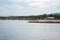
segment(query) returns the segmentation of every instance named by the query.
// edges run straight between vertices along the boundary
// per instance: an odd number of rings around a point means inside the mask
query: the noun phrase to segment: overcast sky
[[[56,12],[60,12],[60,0],[0,0],[0,16],[6,16],[17,15],[15,16],[24,15],[34,15],[45,14],[43,13],[47,14]]]

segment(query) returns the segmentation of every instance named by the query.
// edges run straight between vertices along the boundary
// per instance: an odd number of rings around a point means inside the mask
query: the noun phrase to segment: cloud
[[[56,12],[60,12],[60,1],[58,0],[0,0],[0,12],[1,14],[0,15],[33,15],[45,13],[49,13]]]

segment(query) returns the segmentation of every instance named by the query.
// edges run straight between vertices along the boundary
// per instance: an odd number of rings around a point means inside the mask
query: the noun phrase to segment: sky
[[[0,0],[0,16],[15,16],[28,15],[34,15],[47,14],[58,12],[60,12],[60,0]]]

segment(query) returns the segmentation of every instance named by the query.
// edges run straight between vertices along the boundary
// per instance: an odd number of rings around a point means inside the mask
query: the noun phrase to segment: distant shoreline
[[[31,20],[29,21],[27,22],[29,23],[60,23],[60,20]]]
[[[19,20],[22,21],[28,21],[28,23],[60,23],[60,20]],[[0,21],[5,21],[3,20],[2,20]],[[13,19],[13,21],[14,21],[14,20]],[[17,19],[17,21],[18,21],[18,20]]]

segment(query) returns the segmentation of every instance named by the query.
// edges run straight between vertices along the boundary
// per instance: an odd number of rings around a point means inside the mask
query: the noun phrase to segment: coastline
[[[29,23],[60,23],[60,20],[31,20],[29,21],[27,22]]]
[[[27,21],[29,23],[60,23],[60,20],[20,20],[23,21]],[[1,21],[3,21],[2,19]],[[14,20],[13,19],[13,21],[14,21]]]

